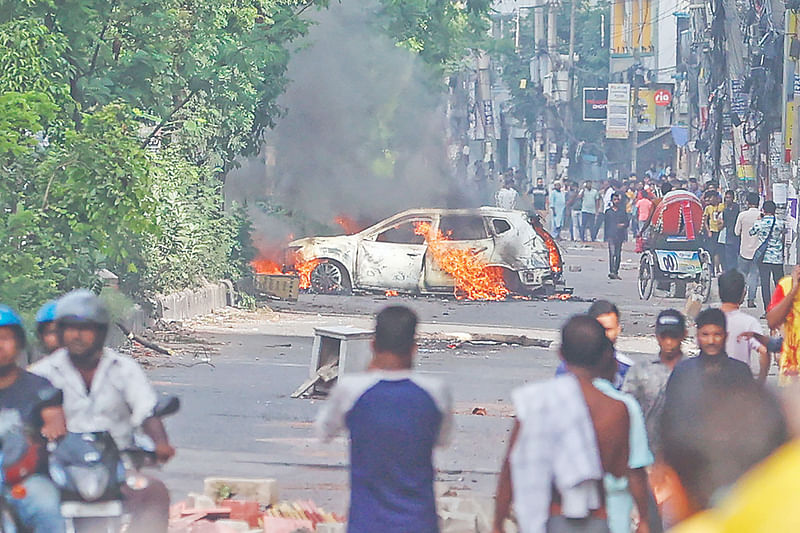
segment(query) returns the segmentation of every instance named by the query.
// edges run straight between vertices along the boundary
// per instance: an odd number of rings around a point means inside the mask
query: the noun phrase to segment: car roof
[[[458,209],[438,208],[417,208],[409,209],[383,219],[372,225],[364,229],[361,233],[369,232],[379,227],[383,227],[387,223],[406,217],[443,215],[464,216],[472,215],[477,216],[520,217],[526,217],[527,215],[524,211],[514,210],[509,210],[488,206],[476,208],[462,208]]]
[[[517,210],[510,210],[487,206],[476,208],[462,208],[458,209],[438,208],[418,208],[406,210],[395,215],[390,218],[418,215],[468,215],[491,216],[525,215],[525,212]]]

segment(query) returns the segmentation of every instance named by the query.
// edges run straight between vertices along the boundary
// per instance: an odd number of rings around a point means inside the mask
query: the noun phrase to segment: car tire
[[[352,288],[349,276],[345,268],[337,262],[330,260],[320,260],[310,274],[311,290],[319,294],[349,294]]]

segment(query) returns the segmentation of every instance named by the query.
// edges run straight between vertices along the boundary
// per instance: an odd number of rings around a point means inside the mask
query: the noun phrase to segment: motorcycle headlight
[[[101,497],[107,490],[110,477],[109,473],[105,466],[100,464],[89,466],[67,466],[66,469],[69,476],[72,480],[79,494],[84,500],[89,502],[94,501]]]

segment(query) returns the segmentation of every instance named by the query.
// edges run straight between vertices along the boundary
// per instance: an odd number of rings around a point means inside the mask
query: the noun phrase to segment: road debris
[[[485,416],[487,415],[487,410],[483,407],[475,407],[472,411],[473,416],[474,415]]]

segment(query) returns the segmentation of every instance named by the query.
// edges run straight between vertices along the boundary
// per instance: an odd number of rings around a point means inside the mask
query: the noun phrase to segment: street
[[[637,361],[655,355],[652,325],[658,311],[669,306],[682,309],[685,301],[655,297],[648,302],[639,301],[635,286],[637,258],[628,242],[623,253],[622,281],[607,280],[607,250],[601,243],[580,248],[566,242],[565,259],[569,268],[580,267],[581,272],[567,272],[567,285],[575,288],[575,301],[546,301],[466,302],[445,298],[386,297],[382,295],[324,296],[303,294],[298,302],[273,302],[268,310],[223,312],[182,326],[206,347],[198,351],[200,357],[209,357],[213,366],[186,358],[197,347],[184,351],[182,362],[162,358],[150,366],[149,375],[160,391],[181,396],[183,409],[166,423],[179,454],[161,473],[176,499],[202,490],[202,479],[212,475],[277,478],[282,498],[312,499],[329,510],[346,512],[347,490],[347,449],[344,437],[323,445],[312,436],[312,421],[324,400],[290,399],[290,394],[307,378],[314,326],[336,324],[369,327],[374,313],[388,304],[409,305],[419,313],[422,323],[417,370],[448,381],[454,396],[456,426],[451,445],[437,454],[436,462],[442,490],[468,491],[479,497],[491,497],[511,423],[510,390],[527,382],[552,376],[558,363],[554,343],[550,348],[489,344],[454,343],[443,340],[460,332],[525,334],[544,342],[557,341],[559,327],[567,316],[585,311],[592,298],[608,298],[620,305],[624,330],[618,346]],[[476,406],[486,409],[485,417],[471,414]]]

